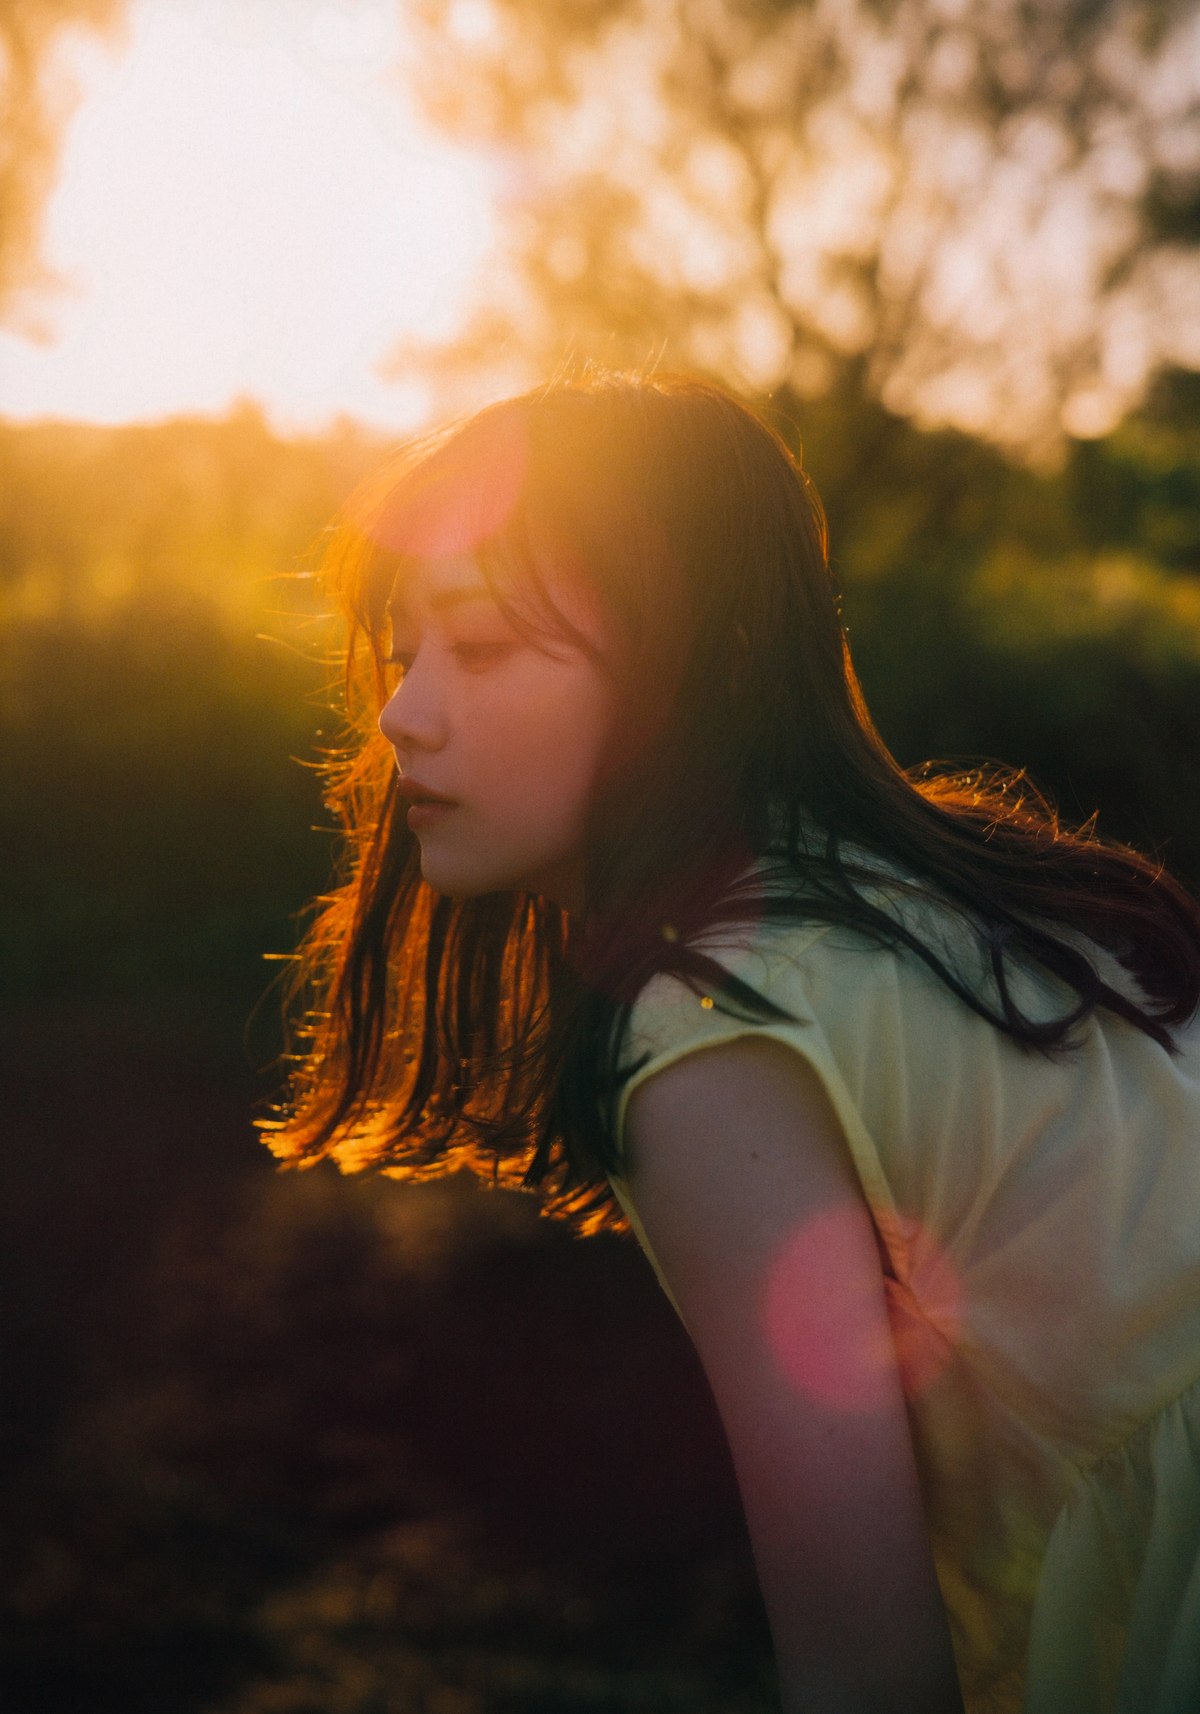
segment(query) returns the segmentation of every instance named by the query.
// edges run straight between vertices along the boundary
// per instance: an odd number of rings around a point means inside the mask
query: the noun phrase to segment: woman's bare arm
[[[892,1347],[874,1230],[837,1120],[818,1077],[798,1054],[770,1038],[749,1037],[689,1055],[646,1081],[629,1100],[630,1182],[640,1217],[704,1364],[731,1448],[775,1645],[786,1714],[958,1714],[962,1706],[949,1635],[928,1542],[906,1414]]]

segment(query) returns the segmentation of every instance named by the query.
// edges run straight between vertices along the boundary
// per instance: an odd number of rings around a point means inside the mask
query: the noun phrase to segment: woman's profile
[[[733,1456],[771,1627],[786,1712],[1195,1714],[1200,1692],[1200,905],[1147,855],[1062,823],[1019,773],[899,767],[873,727],[850,662],[816,493],[778,434],[718,387],[686,376],[594,374],[505,401],[408,447],[353,501],[330,564],[350,626],[345,691],[355,741],[329,786],[346,835],[343,869],[318,907],[294,968],[299,1030],[290,1103],[267,1131],[278,1156],[423,1178],[468,1166],[489,1181],[532,1188],[583,1232],[629,1220],[702,1358]]]

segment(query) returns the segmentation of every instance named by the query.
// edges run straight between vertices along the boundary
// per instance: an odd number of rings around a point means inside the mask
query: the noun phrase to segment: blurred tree
[[[41,221],[54,180],[63,128],[70,109],[72,91],[54,54],[69,29],[110,30],[121,20],[126,0],[4,0],[0,7],[0,110],[3,114],[3,132],[0,136],[0,325],[18,323],[24,331],[28,325],[25,295],[32,289],[45,289],[53,280],[40,255]]]
[[[585,0],[555,8],[533,0],[413,0],[409,71],[428,112],[445,131],[495,147],[509,163],[507,266],[489,276],[487,305],[443,372],[443,386],[485,369],[545,368],[563,354],[698,364],[747,392],[799,403],[825,394],[847,368],[893,412],[928,426],[951,425],[1037,459],[1061,457],[1067,435],[1103,435],[1136,403],[1159,365],[1199,366],[1200,14],[1189,0],[808,0]],[[412,347],[397,352],[397,364],[421,360]]]

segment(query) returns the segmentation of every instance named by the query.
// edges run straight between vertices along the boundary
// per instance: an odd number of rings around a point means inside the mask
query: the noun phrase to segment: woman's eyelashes
[[[481,671],[498,662],[515,646],[511,639],[449,641],[445,646],[445,651],[461,666],[469,671]],[[384,658],[387,664],[400,669],[402,674],[411,670],[417,658],[418,650],[405,650],[394,646]]]
[[[498,662],[513,647],[509,641],[488,641],[460,642],[452,645],[451,651],[460,664],[470,670],[482,670],[489,666]]]

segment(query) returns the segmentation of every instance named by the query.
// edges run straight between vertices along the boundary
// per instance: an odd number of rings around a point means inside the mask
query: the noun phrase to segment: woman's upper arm
[[[946,1622],[929,1550],[904,1401],[893,1352],[874,1230],[835,1114],[818,1076],[798,1053],[767,1037],[746,1037],[688,1055],[645,1081],[632,1094],[627,1113],[630,1186],[640,1219],[704,1364],[729,1439],[775,1643],[786,1710],[941,1714],[961,1707]]]

